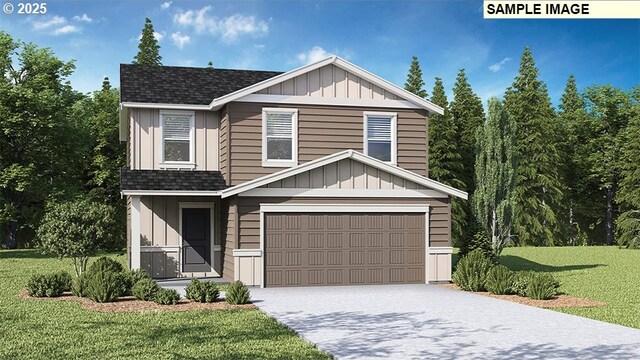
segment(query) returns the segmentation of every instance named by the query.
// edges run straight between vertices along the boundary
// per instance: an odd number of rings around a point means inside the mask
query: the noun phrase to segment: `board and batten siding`
[[[226,227],[222,229],[222,238],[225,238],[223,249],[223,260],[222,277],[227,280],[232,281],[234,280],[234,261],[233,250],[236,249],[238,228],[237,213],[238,215],[237,197],[233,197],[223,201],[222,204],[223,212],[225,209],[227,213],[223,213],[223,217],[226,216]],[[223,218],[223,225],[225,223]]]
[[[129,163],[132,170],[155,170],[160,169],[162,136],[160,126],[160,109],[132,108],[130,112],[130,131],[129,152],[130,156]],[[195,134],[194,138],[195,144],[195,170],[219,170],[218,112],[208,111],[195,111]]]
[[[229,176],[227,180],[230,185],[235,185],[284,169],[279,167],[262,167],[262,107],[273,107],[294,108],[298,109],[298,160],[300,164],[347,149],[363,152],[363,111],[397,112],[397,154],[398,166],[424,176],[428,176],[428,120],[426,111],[422,110],[333,106],[285,105],[237,102],[228,104],[227,111],[229,118]]]
[[[396,95],[385,90],[360,77],[332,64],[311,71],[257,92],[255,94],[285,95],[336,98],[376,100],[384,99],[391,100],[396,100],[400,99]]]
[[[351,204],[416,205],[421,206],[428,205],[430,209],[429,220],[429,233],[430,247],[451,247],[450,225],[450,203],[448,198],[419,199],[401,198],[348,198],[302,198],[238,197],[238,220],[239,236],[237,248],[242,249],[260,249],[260,204],[312,204],[320,206],[324,204]],[[384,212],[383,209],[372,208],[370,213]]]

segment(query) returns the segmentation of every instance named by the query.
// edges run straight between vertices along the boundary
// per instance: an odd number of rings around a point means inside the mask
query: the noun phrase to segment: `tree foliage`
[[[487,119],[477,132],[476,170],[475,174],[476,184],[476,189],[472,198],[474,211],[477,221],[487,233],[492,245],[494,256],[498,256],[511,239],[513,218],[513,190],[517,165],[517,157],[515,149],[514,123],[507,113],[499,99],[491,98],[488,102],[488,115]]]
[[[419,63],[417,56],[413,56],[406,82],[405,83],[405,90],[406,90],[422,98],[427,98],[428,94],[424,88],[425,83],[423,79],[423,75]]]
[[[145,18],[145,23],[138,47],[139,51],[134,58],[133,64],[145,65],[162,66],[161,60],[162,58],[159,52],[160,47],[154,33],[154,29],[150,18]]]
[[[538,72],[530,48],[525,48],[521,59],[519,72],[512,85],[505,93],[505,107],[516,124],[515,138],[518,163],[514,193],[514,230],[521,245],[553,245],[557,229],[556,209],[562,198],[561,184],[558,168],[560,158],[557,147],[558,134],[554,111],[547,93],[546,85],[538,78]]]
[[[429,117],[429,177],[435,180],[456,188],[464,188],[464,183],[459,179],[463,170],[462,158],[457,148],[457,126],[453,121],[448,106],[448,101],[445,93],[444,86],[440,78],[436,78],[431,101],[444,109],[444,115],[434,114]],[[461,243],[462,239],[463,229],[466,223],[466,219],[467,215],[461,199],[455,198],[452,201],[452,239],[455,245]]]
[[[633,103],[629,123],[621,138],[621,144],[622,152],[620,161],[621,173],[620,187],[616,195],[616,199],[619,204],[621,213],[617,221],[618,244],[622,246],[640,248],[640,140],[640,86],[636,86],[632,91],[632,99]]]
[[[104,244],[108,242],[115,232],[116,223],[110,207],[106,205],[84,199],[71,202],[67,202],[51,206],[45,215],[37,233],[40,247],[43,252],[55,255],[61,258],[72,258],[75,271],[78,276],[85,271],[89,257],[94,255]]]

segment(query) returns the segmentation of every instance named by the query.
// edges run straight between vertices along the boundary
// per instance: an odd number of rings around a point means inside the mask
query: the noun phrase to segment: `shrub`
[[[125,290],[123,295],[133,295],[133,288],[139,281],[151,279],[150,275],[146,270],[142,269],[137,269],[135,270],[129,270],[124,272],[125,278]]]
[[[73,280],[71,290],[74,295],[80,297],[86,297],[87,295],[86,289],[87,289],[88,278],[86,272]]]
[[[187,299],[197,302],[205,302],[209,303],[213,302],[217,300],[219,296],[219,291],[216,284],[212,282],[206,281],[201,281],[194,278],[187,286],[185,289]]]
[[[558,281],[550,274],[544,273],[538,273],[531,278],[526,291],[527,297],[538,300],[546,300],[550,299],[556,295],[558,291],[560,285]]]
[[[249,302],[251,297],[250,292],[246,285],[240,281],[235,281],[230,285],[228,289],[225,293],[225,297],[226,301],[230,304],[245,304]]]
[[[35,275],[31,277],[27,284],[27,289],[30,296],[41,297],[51,297],[60,295],[65,291],[71,290],[71,278],[70,274],[64,271],[41,275]]]
[[[98,272],[113,272],[120,273],[124,271],[123,265],[119,262],[111,258],[107,257],[100,257],[94,262],[89,267],[87,271],[92,274]]]
[[[534,271],[520,271],[516,273],[513,281],[512,288],[513,292],[518,295],[523,297],[527,297],[527,288],[531,280],[536,274]]]
[[[85,271],[90,256],[94,255],[99,248],[110,240],[113,235],[118,233],[117,223],[113,215],[115,212],[113,207],[84,199],[55,205],[48,209],[37,231],[37,236],[40,248],[47,253],[53,254],[61,258],[72,258],[76,276]]]
[[[120,272],[106,271],[102,272],[90,272],[87,276],[87,280],[85,292],[87,297],[88,297],[94,301],[102,303],[105,302],[110,302],[114,300],[125,292],[126,283],[124,274]]]
[[[453,282],[458,285],[462,289],[468,291],[485,291],[486,275],[493,265],[493,264],[489,258],[484,253],[480,248],[472,251],[465,256],[458,262],[452,278]]]
[[[153,300],[155,295],[160,288],[156,281],[152,279],[148,278],[143,278],[135,283],[132,288],[131,292],[134,297],[140,300],[149,301]]]
[[[158,304],[163,305],[173,305],[177,304],[180,298],[179,294],[176,290],[172,289],[166,289],[160,288],[156,293],[154,297],[154,301]]]
[[[509,294],[513,293],[512,288],[515,276],[513,272],[504,265],[498,265],[489,270],[487,274],[486,282],[485,286],[488,291],[494,294],[499,295]]]

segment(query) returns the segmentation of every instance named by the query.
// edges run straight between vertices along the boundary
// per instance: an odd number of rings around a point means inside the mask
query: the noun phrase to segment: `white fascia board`
[[[344,197],[355,198],[448,198],[448,195],[435,190],[411,189],[336,189],[314,188],[255,188],[239,194],[237,196],[246,197],[294,197],[317,198],[327,197],[332,198],[340,198]]]
[[[323,105],[365,107],[370,108],[374,107],[385,108],[416,109],[421,109],[422,107],[416,105],[412,102],[404,100],[376,99],[361,99],[339,98],[328,98],[305,96],[281,95],[257,94],[250,94],[234,101],[241,102],[272,103],[283,104]]]
[[[299,174],[303,172],[350,157],[354,150],[345,150],[340,152],[321,158],[287,169],[246,182],[221,191],[221,197],[224,198],[238,194],[285,178]]]
[[[441,107],[391,83],[388,81],[353,64],[341,58],[337,57],[333,64],[343,69],[353,73],[394,94],[415,103],[421,107],[433,113],[443,115],[445,110]]]
[[[338,212],[343,213],[359,212],[390,213],[402,213],[411,212],[428,214],[430,210],[428,206],[396,204],[323,204],[320,206],[317,204],[260,204],[260,213],[277,212],[289,212],[334,213]]]
[[[176,110],[211,110],[211,105],[203,105],[181,104],[174,104],[152,103],[148,103],[126,102],[122,102],[120,107],[127,108],[151,108],[155,109]]]
[[[127,196],[220,196],[221,192],[219,191],[181,191],[159,190],[122,190],[120,194]]]

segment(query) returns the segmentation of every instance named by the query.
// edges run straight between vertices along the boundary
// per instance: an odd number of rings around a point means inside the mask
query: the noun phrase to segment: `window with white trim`
[[[162,163],[179,163],[190,164],[194,162],[194,143],[193,139],[194,131],[194,113],[182,111],[161,111],[160,117],[162,132]]]
[[[297,109],[265,108],[263,111],[263,127],[262,154],[263,166],[280,166],[285,167],[297,165]]]
[[[392,164],[396,164],[397,136],[396,137],[397,114],[393,113],[369,112],[364,112],[364,153],[369,156]]]

